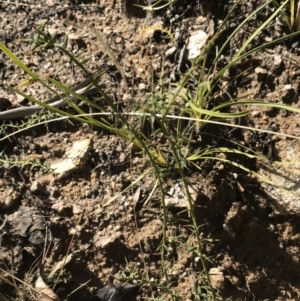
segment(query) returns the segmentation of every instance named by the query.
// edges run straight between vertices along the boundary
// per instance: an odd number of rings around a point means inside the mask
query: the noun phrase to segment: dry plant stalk
[[[115,55],[112,51],[106,40],[102,35],[100,32],[93,28],[92,27],[91,31],[100,42],[102,45],[104,49],[104,50],[116,67],[120,73],[127,93],[128,91],[128,87],[126,77],[124,71],[122,67],[118,61]],[[70,25],[80,29],[80,27],[76,24],[72,22],[68,21],[65,22]]]

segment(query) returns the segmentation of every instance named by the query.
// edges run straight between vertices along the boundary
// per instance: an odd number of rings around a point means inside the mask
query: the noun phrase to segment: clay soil
[[[40,166],[0,163],[0,264],[1,270],[0,291],[4,300],[20,300],[33,298],[20,282],[13,287],[11,274],[34,287],[38,272],[43,274],[44,280],[61,299],[89,301],[97,290],[116,280],[142,284],[139,300],[152,298],[171,299],[162,270],[162,260],[159,247],[162,237],[162,210],[158,191],[145,203],[155,184],[155,178],[150,174],[121,197],[116,195],[150,167],[144,157],[133,151],[131,145],[112,133],[77,122],[60,121],[32,128],[0,142],[1,160],[50,163],[62,159],[66,151],[77,141],[88,139],[89,147],[82,165],[62,178],[56,178]],[[85,66],[92,73],[103,71],[102,81],[114,102],[122,104],[119,110],[130,111],[133,103],[143,103],[151,96],[152,80],[155,88],[158,84],[163,64],[165,69],[164,81],[168,86],[176,61],[165,55],[172,42],[164,32],[147,30],[157,22],[172,32],[179,28],[184,41],[200,26],[214,32],[233,6],[235,1],[216,1],[178,0],[173,6],[153,12],[144,11],[132,4],[148,5],[146,1],[91,0],[87,1],[49,0],[44,2],[33,0],[26,2],[0,2],[0,40],[34,71],[41,75],[49,75],[69,86],[80,83],[86,76],[64,53],[52,45],[37,51],[33,42],[23,40],[33,38],[39,25],[46,21],[46,31],[57,33],[57,42],[62,42],[67,35],[69,39],[67,49],[82,59],[89,58]],[[270,194],[255,177],[232,166],[205,160],[201,165],[201,171],[190,166],[185,177],[199,190],[196,216],[204,243],[203,251],[210,260],[207,264],[219,277],[219,282],[212,276],[213,281],[223,299],[242,300],[300,300],[300,224],[298,207],[285,208],[285,199]],[[231,95],[249,94],[251,98],[299,106],[299,49],[297,39],[273,45],[255,55],[245,68],[251,70],[231,87]],[[205,283],[200,281],[201,263],[193,252],[195,242],[191,235],[188,215],[177,208],[171,208],[168,212],[167,234],[170,239],[164,260],[164,268],[168,270],[168,281],[176,300],[196,300],[194,291]],[[297,115],[281,110],[260,108],[252,111],[249,117],[242,124],[264,129],[275,123],[277,131],[298,136],[300,119]],[[20,106],[30,106],[29,102],[6,88],[28,81],[28,76],[14,65],[4,54],[0,52],[1,100],[1,111]],[[250,35],[272,12],[270,5],[248,22],[243,30],[233,38],[224,56],[223,65]],[[265,1],[242,1],[213,48],[213,53],[245,17]],[[278,159],[287,142],[280,135],[269,141],[267,137],[261,136],[248,146],[272,159]],[[249,49],[284,35],[287,28],[273,22],[250,44]],[[124,71],[127,83],[127,89],[121,75],[102,44],[93,33],[92,28],[102,33]],[[49,97],[48,92],[36,83],[27,83],[20,88],[43,101]],[[246,133],[238,129],[227,137],[241,143],[247,143]],[[168,192],[178,184],[178,174],[171,174],[165,184]],[[255,159],[244,161],[238,157],[232,158],[258,172],[259,166]],[[22,291],[27,292],[27,297],[20,296]],[[63,269],[59,269],[58,263],[63,263]],[[13,122],[26,122],[26,118]],[[295,145],[295,158],[299,148]],[[105,203],[117,196],[109,205]]]

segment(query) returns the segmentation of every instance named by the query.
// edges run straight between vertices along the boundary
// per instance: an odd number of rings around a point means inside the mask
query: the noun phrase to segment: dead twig
[[[104,38],[100,32],[93,28],[92,27],[91,31],[100,42],[104,49],[104,50],[116,67],[120,73],[125,87],[127,93],[128,93],[128,89],[127,80],[124,71],[122,67],[118,61],[115,55],[111,49],[105,38]],[[65,22],[70,25],[80,29],[80,27],[76,24],[72,22],[68,21]]]

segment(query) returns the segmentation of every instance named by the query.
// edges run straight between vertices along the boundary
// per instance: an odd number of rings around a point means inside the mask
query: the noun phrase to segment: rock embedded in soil
[[[223,289],[224,285],[224,276],[222,271],[218,268],[211,268],[209,272],[211,282],[213,287],[219,289]]]
[[[184,188],[182,183],[176,183],[168,192],[167,197],[166,195],[165,202],[166,206],[169,206],[177,208],[187,208],[188,201],[184,191]],[[196,187],[190,185],[188,188],[191,198],[194,203],[197,199],[199,194],[196,188]]]
[[[93,297],[91,301],[132,301],[136,300],[137,295],[139,291],[139,286],[126,283],[118,283],[114,285],[108,285],[104,287],[97,292],[96,296]]]
[[[72,147],[67,150],[63,159],[55,162],[51,164],[51,167],[54,171],[58,178],[62,178],[65,177],[71,173],[83,167],[87,159],[88,154],[88,150],[91,144],[92,140],[90,139],[85,139],[83,140],[77,141],[73,143]]]

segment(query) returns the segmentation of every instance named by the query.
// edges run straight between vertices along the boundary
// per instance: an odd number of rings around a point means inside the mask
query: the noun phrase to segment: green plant
[[[67,55],[91,80],[92,85],[96,87],[105,105],[100,105],[79,94],[56,80],[49,78],[49,82],[62,91],[67,104],[75,110],[76,114],[71,114],[63,110],[52,107],[15,89],[14,90],[30,100],[62,116],[60,119],[68,119],[88,124],[112,132],[136,147],[147,159],[148,169],[138,177],[132,177],[130,185],[120,193],[130,193],[135,185],[149,174],[153,175],[155,182],[145,203],[147,204],[156,191],[160,191],[160,203],[161,213],[159,217],[163,222],[161,242],[158,247],[161,259],[160,271],[165,283],[151,283],[151,279],[146,275],[144,282],[158,287],[169,295],[171,300],[177,300],[178,297],[172,288],[172,280],[169,273],[169,267],[166,261],[170,243],[168,232],[170,225],[169,208],[166,203],[166,182],[172,176],[180,180],[186,201],[186,209],[181,212],[186,214],[187,221],[185,226],[195,241],[192,251],[200,260],[202,264],[202,271],[197,275],[198,285],[194,294],[196,300],[218,300],[218,294],[211,282],[208,269],[209,260],[206,255],[204,246],[208,242],[200,236],[201,228],[196,220],[195,205],[189,188],[190,184],[186,176],[186,171],[195,167],[201,171],[201,162],[208,160],[222,162],[254,175],[267,183],[276,185],[249,168],[235,161],[234,156],[238,155],[268,163],[268,159],[228,137],[217,136],[205,131],[208,125],[220,125],[224,127],[234,127],[253,129],[230,123],[231,119],[239,119],[248,115],[250,106],[262,106],[276,108],[282,108],[293,112],[300,113],[299,109],[288,106],[254,100],[249,101],[243,96],[238,95],[235,99],[230,98],[221,103],[214,103],[218,93],[225,93],[220,86],[224,75],[239,62],[248,58],[267,47],[299,34],[295,33],[263,45],[247,50],[253,41],[260,33],[281,11],[289,0],[285,0],[267,20],[263,22],[255,32],[241,45],[236,53],[224,67],[219,68],[218,63],[224,50],[234,35],[243,28],[243,25],[273,1],[268,1],[250,14],[225,40],[215,56],[212,51],[219,38],[224,31],[224,27],[238,3],[228,15],[215,34],[207,44],[199,57],[192,61],[192,65],[186,73],[181,76],[181,80],[171,89],[164,84],[164,69],[162,69],[158,91],[152,83],[151,96],[141,105],[140,100],[132,100],[131,112],[124,113],[118,112],[118,107],[104,88],[98,84],[99,79],[90,74],[79,60],[59,45],[56,46]],[[59,96],[49,84],[30,69],[4,45],[0,43],[1,50],[34,79]],[[84,102],[100,112],[93,114],[85,112],[77,105],[75,98]],[[195,146],[198,138],[207,137],[211,139],[209,145],[201,144],[198,150]],[[110,58],[117,68],[121,69],[112,51],[107,49]],[[101,206],[109,206],[120,195],[116,195]],[[130,280],[138,275],[128,266]],[[196,82],[196,88],[186,88],[189,81]],[[125,73],[119,70],[123,80],[126,81]],[[224,145],[212,142],[219,139]],[[100,35],[100,43],[106,43]],[[44,40],[40,40],[40,45],[45,45]],[[170,4],[175,1],[169,1],[166,5]],[[42,123],[51,122],[47,120]],[[176,110],[177,114],[172,113]]]
[[[290,12],[287,13],[283,11],[282,13],[282,17],[285,23],[288,27],[291,33],[292,32],[296,32],[300,30],[300,1],[294,0],[290,0],[289,3],[289,7],[285,9]],[[280,6],[277,0],[273,0],[273,3],[277,9]]]
[[[45,164],[44,164],[37,158],[35,158],[35,155],[29,155],[21,157],[15,156],[14,158],[6,156],[3,150],[0,154],[0,167],[11,168],[15,167],[16,166],[22,169],[26,166],[30,166],[30,169],[37,168],[41,170],[48,172],[52,172],[51,171],[50,167]]]
[[[68,41],[68,39],[66,35],[60,43],[57,42],[57,34],[56,32],[52,34],[48,33],[45,28],[46,22],[45,22],[40,25],[39,25],[37,29],[37,33],[32,37],[34,38],[23,39],[22,41],[26,42],[30,42],[34,44],[35,44],[35,50],[37,51],[44,50],[52,46],[66,48]]]

